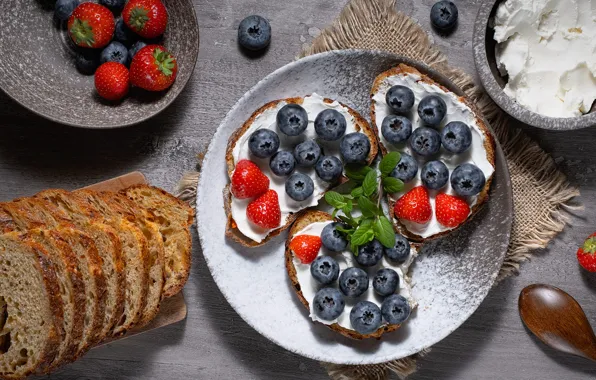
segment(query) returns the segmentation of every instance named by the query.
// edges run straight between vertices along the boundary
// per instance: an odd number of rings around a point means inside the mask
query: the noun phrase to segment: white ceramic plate
[[[248,249],[225,238],[226,217],[224,212],[222,190],[228,182],[224,157],[229,136],[259,107],[272,100],[315,93],[347,103],[369,120],[370,87],[377,75],[401,62],[415,66],[455,92],[461,92],[445,78],[414,62],[386,53],[350,50],[319,54],[292,63],[267,76],[239,100],[223,121],[214,136],[202,166],[202,175],[198,190],[197,209],[198,229],[204,256],[215,281],[230,304],[246,322],[270,340],[291,351],[316,360],[341,364],[372,364],[409,356],[440,341],[461,325],[478,307],[492,286],[502,264],[509,242],[512,219],[512,196],[509,176],[501,148],[497,147],[496,172],[490,200],[483,210],[462,229],[445,238],[426,245],[412,268],[413,295],[419,302],[419,306],[405,325],[396,332],[384,335],[381,340],[353,341],[311,321],[292,289],[284,265],[284,246],[287,233],[282,233],[263,247]]]

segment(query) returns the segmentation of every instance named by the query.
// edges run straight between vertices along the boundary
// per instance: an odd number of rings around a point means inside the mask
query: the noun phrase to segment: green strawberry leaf
[[[367,197],[369,197],[374,194],[377,190],[378,182],[377,175],[376,171],[372,170],[368,172],[363,181],[362,186],[363,190],[363,194]]]
[[[382,159],[379,165],[379,169],[381,172],[382,177],[387,177],[396,167],[399,162],[401,155],[397,152],[390,152]]]
[[[357,183],[362,183],[365,177],[369,172],[373,170],[373,169],[367,166],[351,164],[346,166],[344,171],[347,177]]]
[[[325,199],[328,204],[337,209],[341,209],[345,207],[346,205],[346,201],[344,197],[340,194],[334,191],[330,191],[325,194]]]
[[[404,183],[400,180],[393,177],[387,177],[382,180],[384,191],[388,193],[394,193],[402,191],[404,187]]]
[[[388,248],[393,248],[395,244],[395,239],[396,239],[392,224],[385,216],[381,216],[376,219],[373,225],[374,234],[377,239],[384,246]]]

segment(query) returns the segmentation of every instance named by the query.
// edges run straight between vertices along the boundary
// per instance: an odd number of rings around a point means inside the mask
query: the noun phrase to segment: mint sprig
[[[384,192],[393,193],[401,191],[404,185],[402,181],[390,176],[391,172],[395,169],[400,159],[400,154],[396,152],[390,152],[380,161],[378,171],[370,167],[362,165],[346,165],[345,174],[354,186],[349,194],[341,194],[332,190],[325,194],[325,201],[334,208],[333,217],[337,218],[343,222],[346,226],[338,226],[337,230],[346,236],[350,243],[350,248],[354,254],[358,256],[358,249],[376,238],[385,247],[392,248],[395,244],[395,234],[392,224],[383,212],[380,202]],[[362,216],[354,217],[352,213],[357,206]]]

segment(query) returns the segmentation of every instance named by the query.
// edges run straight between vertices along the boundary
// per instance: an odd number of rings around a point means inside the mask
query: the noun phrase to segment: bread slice
[[[310,301],[305,298],[302,292],[302,286],[299,281],[296,268],[294,261],[294,255],[290,247],[290,243],[294,236],[305,228],[314,223],[321,222],[332,221],[335,219],[329,214],[321,211],[309,210],[301,215],[295,222],[290,229],[287,240],[285,251],[285,266],[293,289],[296,293],[300,301],[310,313]],[[349,338],[359,340],[371,338],[380,338],[383,334],[397,330],[402,325],[387,325],[381,326],[378,330],[373,333],[364,335],[335,323],[326,326],[335,331]],[[367,291],[373,291],[371,288]]]
[[[4,209],[9,212],[22,229],[56,229],[71,248],[78,259],[78,268],[85,283],[86,299],[86,311],[84,319],[84,332],[78,348],[77,357],[84,353],[101,340],[101,333],[105,310],[106,280],[102,270],[102,261],[94,241],[90,236],[75,227],[61,223],[45,209],[40,201],[32,198],[22,198],[4,204]]]
[[[3,307],[3,314],[0,321],[2,342],[0,349],[0,376],[4,379],[22,379],[36,371],[46,372],[58,353],[63,336],[63,311],[58,279],[54,268],[42,246],[23,235],[14,232],[0,235],[0,300]]]
[[[190,273],[192,250],[192,245],[189,228],[194,221],[194,210],[185,203],[162,189],[147,185],[135,185],[119,192],[125,195],[154,216],[152,222],[156,223],[163,238],[165,259],[165,272],[164,297],[170,297],[181,291],[185,284]]]
[[[158,314],[164,283],[164,248],[163,239],[156,224],[150,221],[152,217],[147,211],[139,207],[131,200],[125,196],[117,193],[109,192],[96,192],[89,190],[79,190],[74,193],[76,197],[81,196],[94,203],[105,214],[110,216],[123,218],[134,224],[141,230],[147,241],[149,253],[149,277],[147,295],[147,301],[138,325],[143,326],[150,322]]]
[[[118,216],[107,215],[95,204],[84,197],[80,197],[73,193],[63,197],[64,201],[70,203],[73,214],[80,218],[85,217],[105,223],[115,230],[121,243],[123,260],[125,264],[124,311],[113,330],[112,335],[118,336],[124,334],[138,324],[146,304],[149,273],[149,258],[147,241],[142,232],[132,223]]]
[[[226,212],[227,219],[226,236],[246,247],[257,247],[265,244],[271,239],[290,227],[293,222],[301,215],[301,212],[296,212],[288,217],[285,224],[276,229],[272,230],[266,238],[262,242],[257,242],[245,236],[237,227],[237,223],[233,219],[231,211],[232,196],[228,185],[223,189],[224,203],[224,208]],[[301,97],[295,97],[273,101],[266,104],[254,112],[248,120],[236,131],[229,138],[225,156],[226,160],[228,176],[231,180],[236,164],[233,153],[234,148],[241,138],[247,133],[259,116],[269,110],[277,108],[282,103],[303,105],[305,99]],[[346,108],[351,116],[354,118],[356,131],[363,133],[367,136],[371,144],[371,149],[367,158],[367,164],[371,164],[377,155],[378,149],[377,135],[374,130],[366,120],[357,112],[341,102],[340,105]],[[334,103],[334,100],[327,98],[323,98],[323,102],[329,104]]]
[[[371,92],[371,121],[379,142],[380,150],[383,155],[387,154],[391,147],[384,144],[381,135],[381,126],[377,122],[377,111],[375,102],[373,98],[380,90],[385,80],[391,77],[412,74],[420,77],[420,82],[436,86],[447,93],[452,93],[451,91],[428,76],[422,73],[415,68],[404,64],[399,64],[398,66],[388,70],[379,75],[375,80]],[[486,157],[490,164],[495,168],[495,140],[480,112],[474,104],[465,97],[461,96],[456,96],[458,101],[469,108],[475,117],[475,121],[484,137],[484,148],[486,152]],[[394,207],[396,199],[388,195],[388,200],[391,216],[396,232],[400,233],[412,241],[420,242],[445,236],[465,224],[464,222],[456,228],[447,230],[425,238],[411,231],[400,221],[394,215]],[[471,212],[468,220],[479,211],[488,199],[490,187],[492,182],[492,177],[486,178],[486,185],[477,197],[476,204],[471,208]]]
[[[93,219],[86,216],[69,197],[69,192],[62,190],[46,190],[37,194],[34,198],[41,200],[44,208],[61,221],[75,226],[89,234],[93,239],[99,250],[99,254],[103,258],[102,269],[105,275],[107,289],[105,314],[100,335],[103,339],[111,335],[114,328],[124,313],[125,278],[124,271],[124,261],[122,257],[122,248],[118,232],[112,227],[104,223],[98,218]]]

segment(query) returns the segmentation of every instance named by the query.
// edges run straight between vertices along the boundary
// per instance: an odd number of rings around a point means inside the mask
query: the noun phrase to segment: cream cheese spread
[[[576,117],[589,112],[596,98],[596,0],[507,0],[499,6],[493,21],[495,42],[498,42],[496,54],[497,64],[502,74],[508,74],[509,78],[504,92],[524,107],[539,114],[552,117]]]

